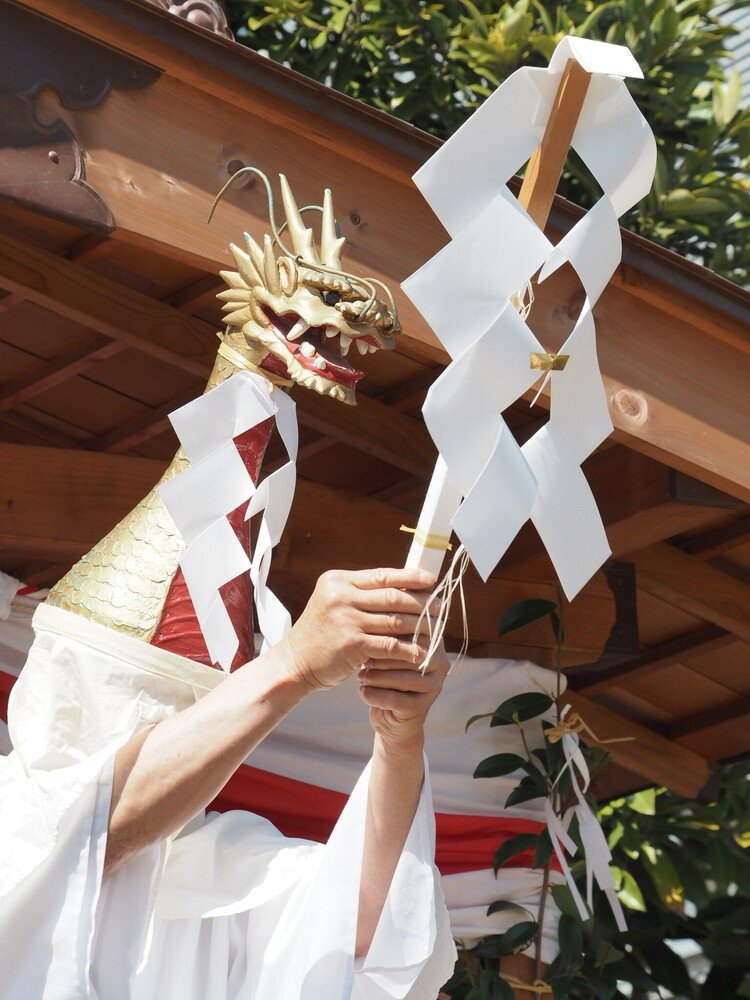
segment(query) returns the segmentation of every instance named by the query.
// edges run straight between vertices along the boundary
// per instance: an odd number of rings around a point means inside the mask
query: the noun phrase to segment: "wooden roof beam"
[[[666,543],[659,543],[634,554],[631,558],[635,565],[638,588],[663,600],[687,613],[724,629],[745,642],[750,644],[750,585],[713,566]]]
[[[736,637],[722,628],[711,624],[648,649],[637,657],[600,670],[588,668],[578,670],[573,666],[566,674],[570,685],[578,692],[588,695],[615,687],[620,687],[675,665],[688,663],[692,659],[735,642]]]
[[[435,148],[434,140],[407,129],[363,107],[359,112],[342,99],[330,98],[331,115],[313,111],[278,93],[198,58],[188,58],[176,38],[172,46],[76,0],[36,0],[34,7],[164,68],[165,72],[148,91],[114,93],[95,113],[59,108],[59,113],[92,155],[86,174],[105,198],[118,221],[118,237],[194,262],[208,270],[227,264],[226,245],[246,228],[258,237],[267,229],[267,211],[260,186],[239,190],[223,203],[211,227],[204,225],[212,197],[226,176],[228,135],[233,137],[232,158],[260,165],[272,176],[281,169],[294,179],[299,199],[316,202],[324,185],[332,186],[342,229],[349,242],[349,266],[388,281],[396,294],[405,331],[401,349],[425,359],[445,362],[445,353],[430,330],[398,289],[400,282],[446,243],[446,235],[409,179],[415,167]],[[691,307],[689,288],[678,316],[672,286],[650,277],[645,291],[638,284],[640,273],[630,262],[597,302],[598,351],[617,437],[629,446],[750,502],[750,428],[741,417],[746,385],[750,382],[750,343],[741,320],[721,311]],[[565,267],[538,287],[532,323],[536,335],[553,351],[570,328],[581,303],[580,282]],[[675,257],[645,245],[664,272],[677,269],[684,286],[709,284]],[[737,316],[747,301],[712,277],[714,299],[735,296]],[[261,65],[257,56],[234,47],[226,56],[251,65],[259,80]],[[648,256],[643,244],[627,237],[632,260]],[[397,135],[414,150],[413,158],[393,149]],[[307,81],[307,89],[319,106],[326,96]],[[346,114],[336,121],[335,109],[346,103]],[[377,119],[377,128],[367,130],[369,119]],[[270,67],[274,80],[283,73]]]
[[[216,350],[215,335],[209,326],[166,305],[122,285],[79,264],[23,242],[0,231],[0,286],[56,314],[72,320],[107,337],[128,345],[195,375],[206,376],[212,366]]]
[[[125,344],[100,337],[93,341],[65,352],[50,360],[42,363],[36,369],[25,375],[2,384],[0,388],[0,413],[8,411],[83,372],[96,363],[112,357],[125,350]]]

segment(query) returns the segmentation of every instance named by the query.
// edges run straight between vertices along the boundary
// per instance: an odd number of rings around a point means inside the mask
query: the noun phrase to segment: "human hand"
[[[387,748],[394,749],[412,744],[421,746],[423,739],[424,723],[429,710],[441,691],[451,665],[442,643],[429,661],[423,673],[419,664],[408,664],[388,659],[368,660],[359,671],[360,695],[364,702],[370,706],[369,716],[371,725]],[[427,646],[423,639],[419,644]]]
[[[360,571],[329,571],[321,576],[302,615],[279,646],[291,676],[314,690],[340,684],[364,664],[386,662],[401,668],[418,667],[424,656],[424,650],[412,640],[421,613],[435,584],[434,575],[418,569],[375,569]]]

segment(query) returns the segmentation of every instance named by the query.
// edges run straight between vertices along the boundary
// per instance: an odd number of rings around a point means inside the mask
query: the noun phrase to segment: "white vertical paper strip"
[[[280,390],[272,392],[270,383],[261,376],[243,370],[169,416],[191,465],[184,472],[159,486],[159,492],[186,545],[180,564],[211,659],[228,671],[240,644],[219,591],[223,584],[248,571],[253,584],[259,629],[270,646],[278,642],[292,624],[287,610],[267,586],[272,549],[278,543],[287,520],[294,493],[298,438],[294,402]],[[290,460],[256,487],[234,444],[235,438],[273,416]],[[246,518],[263,511],[256,550],[251,561],[227,520],[227,515],[249,500]]]

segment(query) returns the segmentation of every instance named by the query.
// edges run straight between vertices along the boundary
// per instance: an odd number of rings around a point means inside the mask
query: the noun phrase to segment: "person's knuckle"
[[[399,613],[393,613],[388,616],[388,628],[392,633],[399,634],[406,632],[407,628],[407,624],[405,616]]]
[[[388,581],[389,575],[387,569],[378,567],[380,568],[374,568],[371,572],[371,577],[373,585],[381,588],[386,586]]]
[[[400,592],[394,588],[387,588],[384,592],[384,603],[386,608],[390,611],[394,611],[399,608],[400,604],[401,596]]]

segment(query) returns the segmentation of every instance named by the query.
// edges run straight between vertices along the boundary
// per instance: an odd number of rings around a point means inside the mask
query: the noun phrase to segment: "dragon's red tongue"
[[[338,336],[334,338],[326,338],[326,328],[319,327],[308,330],[300,339],[299,343],[308,343],[314,350],[315,354],[309,357],[297,352],[296,357],[304,366],[346,387],[354,387],[364,376],[364,372],[354,368],[347,358],[342,356],[338,350]],[[321,357],[326,363],[326,370],[318,369],[314,362],[315,357]]]

